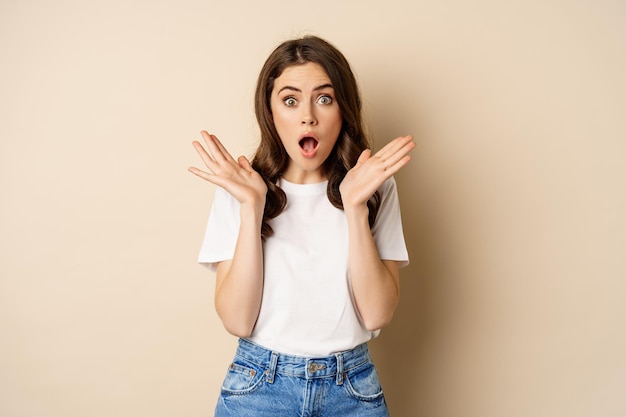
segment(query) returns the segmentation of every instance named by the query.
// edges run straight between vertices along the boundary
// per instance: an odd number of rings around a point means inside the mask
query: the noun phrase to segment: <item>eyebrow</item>
[[[284,86],[276,93],[279,94],[284,90],[288,90],[298,92],[302,92],[302,90],[292,86]],[[326,88],[333,88],[332,84],[328,83],[317,86],[313,90],[313,91],[317,91],[322,90]]]

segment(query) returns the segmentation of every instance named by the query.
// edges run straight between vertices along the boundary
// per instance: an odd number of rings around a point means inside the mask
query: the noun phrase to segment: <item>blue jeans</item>
[[[389,417],[388,411],[375,367],[370,358],[367,344],[362,344],[351,350],[320,358],[312,358],[287,355],[269,350],[245,339],[240,339],[235,357],[227,372],[216,409],[215,417],[339,417]]]

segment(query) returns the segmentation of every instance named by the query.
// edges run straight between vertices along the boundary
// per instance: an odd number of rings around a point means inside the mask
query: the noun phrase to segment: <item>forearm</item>
[[[218,265],[215,298],[215,305],[218,314],[228,332],[238,337],[248,337],[254,328],[260,309],[263,287],[263,253],[261,235],[262,210],[249,209],[242,205],[240,231],[232,260],[223,262]]]
[[[348,223],[349,237],[349,268],[353,292],[356,305],[365,325],[368,330],[378,330],[390,322],[399,300],[399,283],[397,267],[394,262],[383,262],[380,258],[368,222],[368,207],[362,205],[354,208],[345,208]]]

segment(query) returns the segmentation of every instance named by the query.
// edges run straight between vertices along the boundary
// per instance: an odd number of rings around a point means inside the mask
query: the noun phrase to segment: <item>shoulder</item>
[[[222,187],[217,187],[213,197],[213,205],[232,207],[236,207],[240,204],[235,198]]]
[[[381,196],[381,199],[384,199],[389,196],[397,195],[397,185],[394,177],[393,176],[389,178],[379,187],[379,189],[378,190]]]
[[[390,216],[394,217],[400,212],[400,204],[397,187],[397,184],[394,177],[390,177],[378,188],[379,198],[379,209],[376,218],[376,223]]]

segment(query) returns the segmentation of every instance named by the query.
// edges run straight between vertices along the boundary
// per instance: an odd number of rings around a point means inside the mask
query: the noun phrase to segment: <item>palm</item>
[[[202,134],[207,146],[208,151],[197,141],[192,142],[194,147],[210,172],[203,171],[194,167],[188,168],[192,173],[210,182],[223,188],[242,204],[249,203],[256,205],[264,203],[267,190],[267,186],[262,178],[251,166],[249,161],[242,155],[236,160],[231,156],[221,143],[215,136],[203,131]]]
[[[405,136],[399,137],[390,142],[374,155],[372,155],[370,150],[363,151],[354,167],[348,171],[340,186],[340,192],[344,206],[349,205],[356,206],[365,204],[369,199],[384,182],[409,162],[410,158],[408,154],[415,146],[412,136]]]

